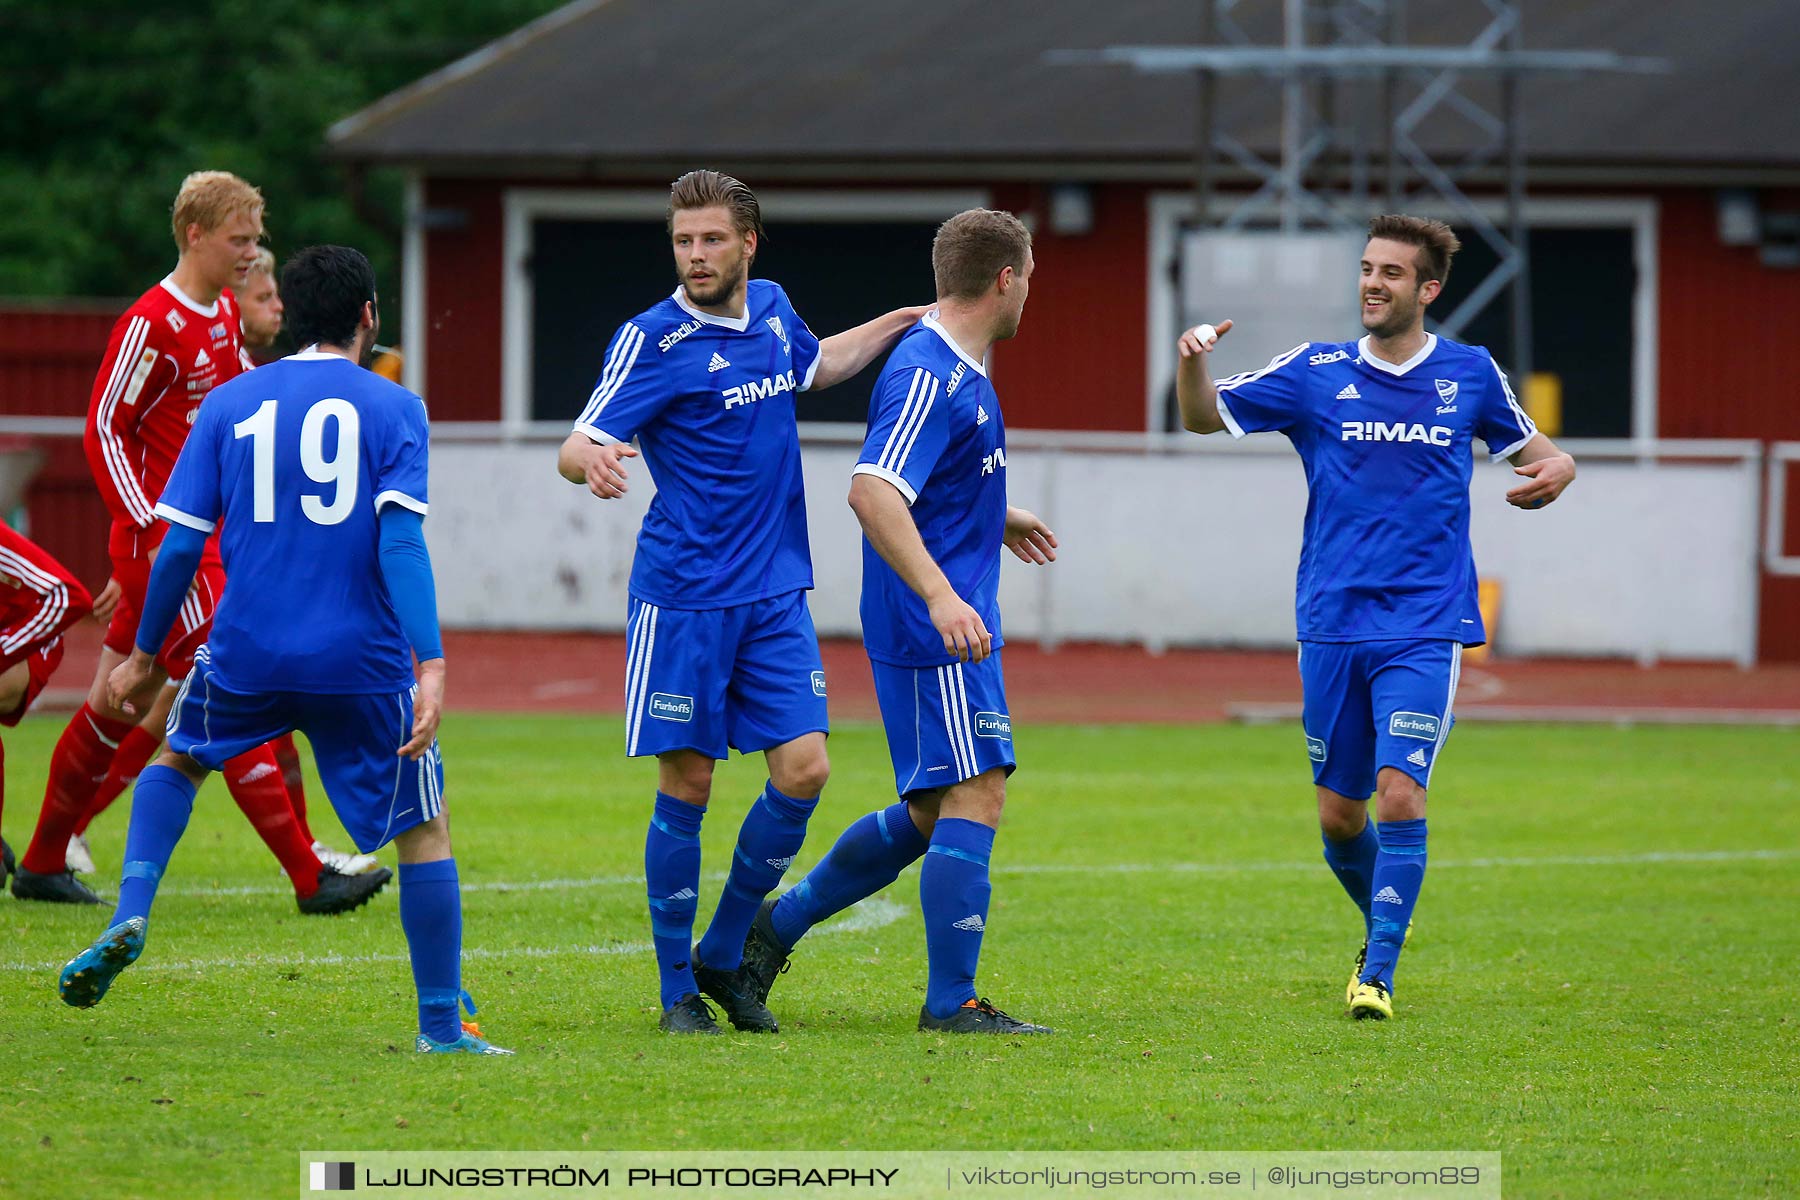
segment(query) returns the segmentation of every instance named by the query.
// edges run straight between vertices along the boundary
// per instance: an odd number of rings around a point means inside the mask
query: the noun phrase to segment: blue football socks
[[[662,1008],[667,1009],[683,998],[698,992],[690,961],[701,864],[700,829],[706,810],[658,791],[647,835],[645,849],[645,871],[654,946],[659,970]]]
[[[885,809],[864,815],[845,830],[824,858],[798,884],[779,899],[771,915],[775,934],[790,949],[817,923],[892,884],[903,869],[925,853],[927,840],[914,823],[905,802],[898,802]]]
[[[996,830],[976,822],[959,818],[939,818],[921,870],[920,891],[926,935],[929,969],[925,1006],[933,1017],[946,1018],[967,1002],[977,997],[974,981],[990,900],[989,863]]]
[[[399,864],[400,894],[399,898],[400,920],[407,940],[418,999],[419,1031],[439,1043],[455,1042],[462,1035],[458,1006],[462,993],[460,975],[462,920],[457,866],[453,857],[436,861]]]
[[[698,947],[698,958],[710,967],[731,971],[741,963],[743,946],[751,924],[764,898],[775,888],[804,842],[808,820],[819,800],[788,797],[769,782],[752,806],[741,828],[730,871],[713,918]]]
[[[1392,991],[1394,970],[1425,875],[1427,831],[1425,818],[1382,822],[1380,829],[1380,845],[1373,874],[1372,918],[1368,955],[1361,977],[1364,982],[1379,979]]]
[[[1322,834],[1325,861],[1365,918],[1365,939],[1370,931],[1372,884],[1378,852],[1381,846],[1375,822],[1366,819],[1362,830],[1354,837],[1340,842]]]
[[[148,918],[156,892],[174,850],[191,817],[197,788],[180,770],[155,763],[142,771],[134,788],[117,907],[111,922],[113,926],[135,917]]]

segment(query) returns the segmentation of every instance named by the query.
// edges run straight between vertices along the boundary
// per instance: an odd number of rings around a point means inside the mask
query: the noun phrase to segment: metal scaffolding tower
[[[1527,229],[1523,212],[1527,169],[1521,135],[1521,80],[1532,72],[1647,72],[1668,69],[1663,60],[1627,58],[1606,50],[1524,50],[1521,0],[1479,0],[1456,8],[1478,25],[1461,45],[1410,45],[1406,0],[1282,0],[1281,44],[1257,44],[1245,27],[1269,10],[1268,0],[1199,0],[1201,44],[1189,46],[1117,46],[1088,51],[1054,51],[1046,57],[1051,64],[1122,65],[1143,72],[1193,75],[1198,95],[1192,228],[1239,232],[1270,228],[1284,232],[1361,230],[1376,211],[1436,210],[1477,234],[1494,252],[1497,264],[1435,329],[1453,338],[1504,292],[1510,296],[1513,374],[1524,379],[1532,363]],[[1224,104],[1220,88],[1228,82],[1248,81],[1279,89],[1279,149],[1272,155],[1255,148],[1229,117],[1247,107]],[[1465,189],[1477,182],[1504,190],[1504,218],[1495,222]],[[1227,174],[1250,183],[1249,193],[1219,189]],[[1455,136],[1433,139],[1422,132],[1428,126]],[[1458,145],[1454,152],[1428,149],[1427,142]]]

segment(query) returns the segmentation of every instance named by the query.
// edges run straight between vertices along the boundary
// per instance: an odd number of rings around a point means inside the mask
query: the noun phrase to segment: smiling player
[[[1393,975],[1426,870],[1426,787],[1450,729],[1462,649],[1485,641],[1469,534],[1472,440],[1478,438],[1526,479],[1506,495],[1513,506],[1531,510],[1555,501],[1575,477],[1575,461],[1532,425],[1488,351],[1448,341],[1424,330],[1425,310],[1441,291],[1459,242],[1446,224],[1389,214],[1372,220],[1361,266],[1361,319],[1367,335],[1354,343],[1303,343],[1258,369],[1215,382],[1203,370],[1209,351],[1233,323],[1196,327],[1180,336],[1177,392],[1185,426],[1195,433],[1280,431],[1291,440],[1304,462],[1310,489],[1295,604],[1307,749],[1312,762],[1326,861],[1365,917],[1365,941],[1345,996],[1353,1016],[1391,1018]],[[1375,791],[1379,831],[1367,819],[1367,798]]]

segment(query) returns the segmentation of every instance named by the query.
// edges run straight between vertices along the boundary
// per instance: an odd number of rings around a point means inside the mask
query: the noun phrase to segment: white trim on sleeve
[[[217,523],[181,511],[164,502],[159,502],[154,509],[154,514],[173,524],[178,524],[205,533],[212,533]]]
[[[863,462],[857,464],[853,470],[852,475],[868,475],[884,480],[896,488],[905,499],[909,507],[916,503],[917,493],[900,474],[876,464]]]
[[[1496,464],[1506,460],[1512,455],[1518,452],[1536,436],[1535,430],[1506,448],[1492,452],[1489,460],[1491,464]]]
[[[1217,411],[1227,430],[1234,439],[1241,439],[1246,436],[1246,432],[1230,412],[1222,393],[1216,393],[1215,403]]]
[[[578,421],[573,427],[573,431],[581,433],[601,446],[623,444],[621,439],[615,437],[593,425]]]
[[[800,384],[798,390],[804,392],[811,389],[815,376],[823,357],[821,348],[815,351],[815,355]]]
[[[374,506],[378,514],[384,504],[392,503],[423,516],[428,513],[428,504],[396,489],[388,489],[375,496]]]

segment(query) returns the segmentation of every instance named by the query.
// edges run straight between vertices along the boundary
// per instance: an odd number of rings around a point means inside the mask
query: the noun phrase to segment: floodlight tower
[[[1459,29],[1457,44],[1414,45],[1409,41],[1406,0],[1281,0],[1280,43],[1257,43],[1247,26],[1267,25],[1268,4],[1237,0],[1198,0],[1199,44],[1188,46],[1126,46],[1050,52],[1050,64],[1117,65],[1147,73],[1191,74],[1197,90],[1193,212],[1189,229],[1231,234],[1252,232],[1359,234],[1375,211],[1424,209],[1471,230],[1495,253],[1495,265],[1455,309],[1434,322],[1434,329],[1455,338],[1504,291],[1510,298],[1513,376],[1529,376],[1532,360],[1527,226],[1524,217],[1526,163],[1522,138],[1521,80],[1531,72],[1664,71],[1663,60],[1626,58],[1608,50],[1524,50],[1521,0],[1479,0],[1456,10],[1472,27]],[[1466,189],[1474,184],[1502,190],[1505,215],[1496,222]],[[1265,127],[1270,88],[1279,92],[1280,134],[1271,140]],[[1250,191],[1221,191],[1221,180],[1249,183]]]

